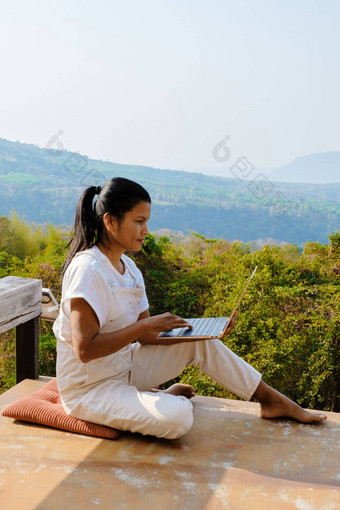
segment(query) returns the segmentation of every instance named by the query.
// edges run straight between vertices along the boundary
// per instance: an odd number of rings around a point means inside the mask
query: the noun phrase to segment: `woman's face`
[[[146,235],[149,231],[147,225],[147,221],[149,220],[151,212],[151,204],[143,201],[137,204],[132,210],[127,212],[123,220],[120,225],[116,219],[113,235],[113,240],[118,246],[124,250],[139,251],[143,244]]]

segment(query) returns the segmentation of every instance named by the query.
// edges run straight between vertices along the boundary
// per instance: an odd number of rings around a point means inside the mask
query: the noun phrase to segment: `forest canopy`
[[[340,231],[329,233],[329,244],[306,243],[302,252],[292,243],[281,247],[265,245],[256,251],[246,244],[219,239],[207,238],[200,234],[192,234],[177,242],[166,236],[149,235],[140,253],[130,254],[144,275],[152,315],[170,311],[186,318],[208,316],[229,316],[247,279],[256,264],[258,269],[239,310],[235,329],[223,342],[264,374],[263,379],[305,407],[336,411],[340,411],[339,390],[339,353],[340,319],[339,293],[340,279]],[[11,275],[42,279],[44,288],[49,286],[59,301],[61,296],[60,272],[71,235],[69,230],[51,225],[28,224],[13,213],[11,218],[0,216],[0,277]],[[0,335],[0,392],[15,384],[14,330]],[[195,367],[187,367],[178,380],[192,384],[198,394],[221,397],[236,398]],[[41,321],[40,360],[40,374],[55,376],[55,340],[49,323]]]
[[[271,238],[276,241],[295,243],[300,249],[307,240],[327,244],[329,234],[338,228],[340,217],[340,183],[321,184],[270,182],[263,173],[256,170],[249,179],[236,178],[226,167],[224,178],[197,173],[160,169],[138,165],[127,165],[91,159],[83,155],[63,150],[46,149],[27,144],[0,139],[0,215],[8,216],[13,208],[30,222],[50,222],[55,225],[60,224],[69,226],[73,223],[76,205],[82,191],[90,185],[101,185],[109,179],[116,176],[126,177],[139,183],[147,189],[152,199],[152,215],[150,219],[151,231],[167,228],[185,233],[196,231],[205,236],[247,242],[256,241],[261,238]]]

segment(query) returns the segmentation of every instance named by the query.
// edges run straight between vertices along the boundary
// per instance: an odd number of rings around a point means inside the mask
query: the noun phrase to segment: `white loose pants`
[[[176,396],[160,392],[152,392],[151,389],[178,376],[185,367],[193,364],[198,366],[202,372],[210,376],[217,382],[243,399],[249,400],[255,391],[261,380],[261,374],[225,346],[220,340],[209,340],[168,345],[142,345],[137,342],[132,345],[130,370],[120,378],[107,379],[88,389],[72,406],[70,414],[78,418],[124,430],[171,439],[180,437],[191,428],[193,420],[193,407],[191,401],[182,396]]]

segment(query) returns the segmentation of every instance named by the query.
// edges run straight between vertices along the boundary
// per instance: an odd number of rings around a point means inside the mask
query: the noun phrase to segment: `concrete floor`
[[[291,421],[277,420],[261,420],[258,416],[258,404],[205,397],[194,397],[194,424],[192,430],[182,438],[170,441],[125,433],[116,441],[103,440],[19,422],[0,416],[0,508],[4,510],[24,510],[28,509],[51,510],[82,510],[98,508],[120,510],[140,509],[155,510],[236,510],[251,509],[290,510],[340,510],[340,413],[327,413],[328,421],[318,425],[302,425]],[[13,401],[38,389],[44,382],[27,380],[0,396],[0,410]]]

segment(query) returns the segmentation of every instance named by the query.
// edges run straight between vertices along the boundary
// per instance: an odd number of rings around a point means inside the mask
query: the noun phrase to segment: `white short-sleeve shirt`
[[[122,260],[125,266],[125,271],[122,276],[113,266],[109,260],[95,245],[92,248],[77,253],[66,270],[63,280],[60,313],[53,326],[53,330],[57,340],[57,369],[58,387],[65,409],[70,410],[72,398],[78,398],[80,393],[89,385],[96,384],[100,381],[111,377],[120,378],[126,375],[130,369],[131,361],[131,344],[111,355],[93,360],[85,364],[80,361],[73,348],[70,320],[70,298],[82,298],[86,300],[94,311],[98,319],[100,333],[106,333],[120,329],[136,321],[140,313],[149,308],[142,274],[135,264],[129,257],[122,255]],[[138,298],[130,298],[138,294]]]
[[[144,290],[140,305],[140,313],[148,309],[149,305],[145,290],[144,280],[140,271],[132,259],[123,254],[122,259],[125,266],[125,274],[121,274],[115,269],[107,257],[95,245],[91,248],[77,253],[66,270],[63,281],[60,313],[54,324],[53,330],[57,339],[72,345],[70,321],[70,298],[82,298],[86,300],[95,312],[102,332],[117,312],[121,313],[121,304],[116,297],[115,288],[120,287],[138,287]]]

